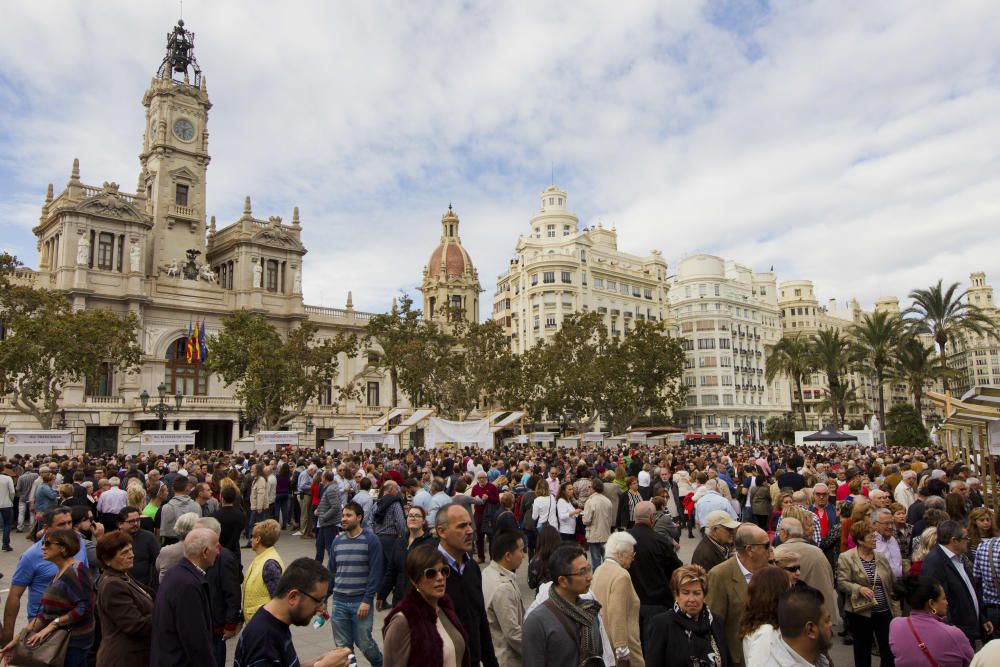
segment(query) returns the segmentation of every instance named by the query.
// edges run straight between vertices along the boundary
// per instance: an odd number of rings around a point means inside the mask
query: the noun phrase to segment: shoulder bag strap
[[[575,629],[566,617],[551,599],[546,599],[542,604],[546,606],[563,627],[571,639],[575,643],[579,643],[578,635]],[[550,590],[550,595],[558,594]]]
[[[938,664],[931,654],[928,648],[919,635],[916,630],[911,617],[907,617],[908,625],[917,642],[918,646],[929,662],[932,667],[938,667]]]

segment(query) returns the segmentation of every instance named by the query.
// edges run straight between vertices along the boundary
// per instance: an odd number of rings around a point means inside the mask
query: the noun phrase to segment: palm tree
[[[824,372],[827,376],[829,390],[827,394],[828,400],[832,402],[831,408],[836,423],[838,416],[842,421],[846,412],[846,406],[842,406],[838,403],[843,395],[844,380],[855,360],[855,354],[847,338],[838,331],[833,329],[823,329],[812,336],[812,357],[815,368]],[[840,422],[834,425],[840,428]]]
[[[809,342],[805,337],[799,336],[782,337],[772,349],[766,361],[765,376],[767,382],[772,383],[779,374],[784,374],[791,378],[795,384],[803,429],[807,428],[805,406],[802,389],[804,377],[815,371]]]
[[[884,388],[886,373],[892,363],[894,354],[903,331],[902,321],[898,315],[885,311],[877,311],[871,314],[865,314],[860,321],[850,327],[849,332],[853,338],[854,351],[864,371],[873,370],[878,389],[878,411],[880,423],[884,429],[885,421]]]
[[[922,398],[925,386],[934,380],[941,379],[946,375],[955,375],[954,371],[944,368],[937,363],[934,345],[926,345],[915,336],[908,336],[903,338],[897,348],[893,361],[893,366],[889,370],[891,377],[907,382],[913,394],[914,404],[918,417],[922,419]]]
[[[826,395],[816,406],[817,411],[822,414],[828,411],[832,413],[836,423],[839,419],[839,424],[835,424],[838,428],[842,428],[842,424],[846,423],[846,415],[849,410],[864,407],[863,402],[858,399],[856,389],[849,386],[844,382],[830,388]]]
[[[996,326],[982,309],[969,303],[966,298],[967,291],[955,296],[960,284],[956,282],[945,290],[940,279],[937,284],[925,289],[912,290],[909,296],[914,302],[902,315],[912,324],[913,332],[930,334],[938,348],[940,365],[947,370],[947,345],[958,341],[964,336],[972,334],[997,336]],[[942,378],[946,393],[949,389],[947,373]]]

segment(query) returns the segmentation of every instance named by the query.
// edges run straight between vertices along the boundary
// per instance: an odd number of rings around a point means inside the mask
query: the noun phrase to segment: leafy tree
[[[767,440],[772,442],[787,443],[793,442],[795,438],[795,425],[791,413],[780,416],[769,417],[766,422],[764,435]]]
[[[13,256],[0,254],[0,325],[6,333],[0,343],[0,395],[10,394],[14,408],[35,418],[44,429],[50,428],[60,408],[65,385],[83,381],[96,384],[105,363],[113,371],[134,372],[139,368],[142,352],[137,340],[138,320],[132,312],[122,315],[103,309],[74,310],[68,300],[60,293],[19,284],[13,275],[19,264]]]
[[[598,414],[596,397],[602,394],[601,387],[604,379],[601,368],[601,358],[608,345],[608,334],[602,316],[595,312],[569,314],[565,317],[561,326],[549,340],[537,344],[532,369],[533,379],[540,384],[537,406],[542,412],[532,415],[539,419],[544,414],[555,420],[564,420],[578,431],[586,430],[596,419]]]
[[[394,301],[392,310],[388,313],[375,315],[369,320],[367,331],[368,336],[377,342],[381,351],[378,364],[389,372],[391,387],[391,407],[395,408],[398,404],[399,372],[409,360],[407,354],[412,348],[411,344],[419,332],[422,320],[422,311],[415,307],[412,298],[403,292],[397,305]]]
[[[632,426],[638,417],[651,412],[664,413],[683,404],[688,389],[678,381],[683,372],[684,352],[680,340],[666,336],[664,322],[637,321],[633,331],[626,336],[608,340],[596,363],[601,379],[592,386],[596,389],[595,405],[599,413],[607,417],[612,431],[621,432]]]
[[[902,315],[911,326],[913,333],[926,333],[932,336],[938,348],[941,368],[948,369],[947,348],[949,344],[954,344],[963,337],[974,334],[998,336],[996,326],[987,313],[967,300],[967,291],[956,295],[960,283],[953,283],[948,289],[943,288],[943,284],[940,279],[937,284],[925,289],[914,290],[908,295],[914,302]],[[948,377],[946,373],[942,376],[945,392],[949,390]]]
[[[242,403],[248,418],[257,420],[263,430],[279,430],[303,413],[308,402],[315,399],[331,383],[339,368],[338,354],[355,356],[359,348],[359,338],[352,334],[340,334],[333,338],[320,340],[316,335],[318,328],[314,323],[304,322],[284,337],[260,314],[242,310],[223,319],[223,328],[217,336],[210,337],[207,370],[219,375],[226,386],[237,385],[236,396]],[[358,388],[352,381],[342,386],[332,385],[336,400],[358,397]]]
[[[765,375],[766,380],[770,385],[777,376],[782,374],[791,378],[795,385],[798,397],[797,401],[803,430],[806,428],[806,412],[802,386],[805,377],[816,370],[814,358],[809,340],[801,336],[784,337],[775,344],[766,360]]]
[[[887,414],[886,432],[888,445],[921,446],[927,445],[929,441],[928,433],[922,422],[920,415],[914,407],[904,402],[891,407]]]
[[[841,405],[843,401],[852,400],[853,390],[848,391],[845,384],[846,377],[855,360],[855,355],[848,340],[838,331],[831,329],[823,329],[812,336],[812,354],[814,367],[827,375],[828,389],[826,400],[829,404],[829,411],[833,414],[835,426],[840,427],[846,417],[847,405]]]
[[[877,311],[871,314],[865,314],[859,322],[849,328],[855,355],[859,362],[862,371],[872,371],[878,390],[878,407],[880,424],[885,425],[884,383],[903,333],[903,322],[897,315],[884,311]]]
[[[891,377],[904,381],[908,384],[913,395],[913,404],[919,418],[923,421],[922,412],[922,401],[924,389],[935,380],[956,374],[955,372],[940,365],[933,345],[926,345],[918,338],[914,336],[906,336],[900,343],[895,352],[890,373]]]

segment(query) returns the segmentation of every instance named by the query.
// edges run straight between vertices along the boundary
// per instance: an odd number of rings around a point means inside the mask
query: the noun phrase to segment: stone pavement
[[[305,659],[313,658],[335,647],[331,627],[327,625],[317,630],[309,626],[292,629],[293,639],[300,658]],[[0,571],[4,576],[0,581],[0,596],[5,603],[9,586],[19,555],[30,545],[22,534],[11,533],[12,552],[0,552]],[[286,564],[302,556],[315,557],[314,540],[304,540],[285,530],[276,546]],[[835,664],[839,666],[854,664],[851,646],[846,646],[838,636],[835,641],[831,656]],[[680,554],[683,562],[689,562],[697,541],[686,537],[682,538]],[[527,587],[527,560],[517,574],[526,601],[533,599],[534,592]],[[381,647],[381,627],[387,611],[382,611],[375,614],[373,634]],[[18,631],[25,623],[25,608],[27,597],[26,593],[23,598],[17,626]],[[254,553],[246,548],[241,552],[244,568],[248,566]],[[229,642],[229,664],[231,664],[236,638]],[[363,655],[358,655],[358,665],[370,667]],[[880,665],[879,658],[873,657],[873,666]]]

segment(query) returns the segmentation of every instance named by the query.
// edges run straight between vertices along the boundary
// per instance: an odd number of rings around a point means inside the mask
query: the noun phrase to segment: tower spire
[[[158,70],[157,76],[161,79],[172,79],[174,73],[181,74],[184,81],[196,87],[201,87],[201,72],[194,55],[194,33],[184,28],[184,22],[181,17],[172,31],[167,34],[166,54]]]

